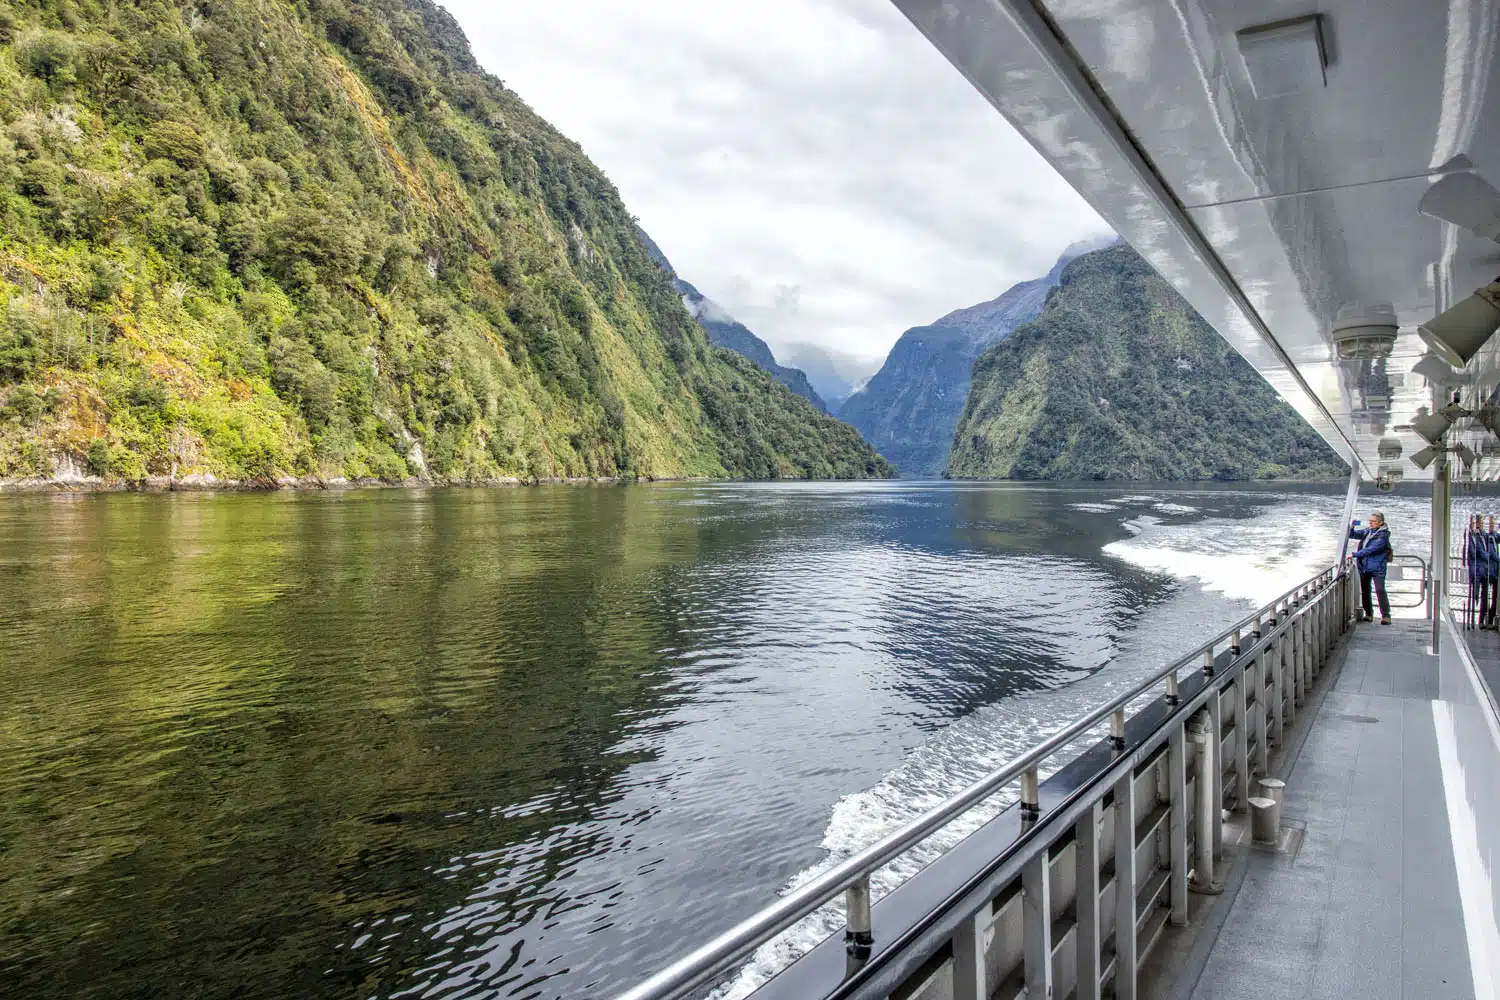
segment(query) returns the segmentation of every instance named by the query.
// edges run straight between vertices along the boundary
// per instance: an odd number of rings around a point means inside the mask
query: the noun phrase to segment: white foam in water
[[[1285,496],[1254,517],[1235,520],[1210,518],[1192,523],[1170,525],[1145,514],[1121,524],[1133,537],[1104,546],[1105,553],[1143,569],[1201,583],[1200,590],[1240,602],[1163,603],[1143,611],[1102,670],[1063,688],[1019,696],[979,710],[938,733],[871,788],[845,796],[834,807],[822,843],[828,857],[791,880],[788,892],[976,781],[1097,706],[1138,683],[1215,626],[1224,627],[1253,606],[1269,603],[1332,562],[1342,541],[1336,496]],[[741,1000],[794,960],[843,927],[842,900],[813,914],[759,949],[733,980],[711,993],[712,1000]],[[872,896],[879,899],[1016,800],[1015,788],[1000,793],[871,878]],[[1381,497],[1399,539],[1426,537],[1427,523],[1421,502]],[[1149,496],[1120,497],[1114,504],[1149,504],[1162,514],[1194,514],[1199,509]],[[1053,757],[1043,778],[1103,734],[1102,727]],[[1074,509],[1103,513],[1118,507],[1103,502],[1069,504]]]
[[[1259,605],[1270,602],[1333,562],[1340,539],[1337,527],[1329,518],[1327,500],[1310,497],[1306,503],[1277,504],[1269,513],[1245,520],[1209,519],[1185,525],[1162,525],[1142,519],[1126,525],[1135,537],[1106,545],[1103,552],[1143,569],[1200,582],[1204,590]]]

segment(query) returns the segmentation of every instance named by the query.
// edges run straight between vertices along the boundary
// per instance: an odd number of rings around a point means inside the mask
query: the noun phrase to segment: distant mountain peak
[[[705,330],[714,344],[740,354],[771,374],[780,383],[827,413],[829,408],[802,371],[778,363],[770,347],[725,309],[679,275],[659,246],[643,229],[637,226],[636,231],[641,242],[654,262],[671,277],[689,312]]]
[[[880,370],[844,402],[838,415],[859,430],[907,476],[940,476],[947,467],[950,447],[967,397],[973,364],[982,352],[1040,314],[1050,291],[1057,286],[1064,268],[1073,258],[1117,239],[1112,236],[1080,241],[1067,248],[1046,275],[1016,284],[995,299],[949,313],[928,326],[911,328],[897,341]]]

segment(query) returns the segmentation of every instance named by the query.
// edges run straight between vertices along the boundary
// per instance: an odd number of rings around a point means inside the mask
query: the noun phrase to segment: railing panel
[[[618,999],[669,1000],[693,995],[784,929],[835,898],[848,899],[845,940],[824,942],[767,986],[770,997],[962,997],[1031,995],[1134,995],[1137,964],[1168,922],[1186,920],[1188,868],[1211,889],[1215,855],[1222,850],[1222,807],[1245,802],[1251,771],[1283,735],[1344,621],[1347,579],[1323,573],[957,795],[813,879]],[[981,802],[1007,789],[1020,800],[894,891],[886,907],[869,899],[869,876]],[[1044,781],[1048,758],[1100,728],[1109,734]],[[1196,742],[1184,732],[1193,718]],[[1148,702],[1127,717],[1127,706]]]

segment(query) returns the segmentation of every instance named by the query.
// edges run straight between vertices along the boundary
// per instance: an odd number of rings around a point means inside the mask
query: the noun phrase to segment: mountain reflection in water
[[[1180,576],[1222,570],[1269,587],[1303,577],[1331,554],[1341,489],[1072,487],[897,482],[349,492],[329,494],[18,496],[0,498],[0,644],[8,692],[0,712],[0,978],[14,995],[39,998],[578,997],[607,995],[768,901],[798,873],[858,844],[1073,716],[1098,682],[1159,661],[1246,610],[1251,593],[1207,591]],[[1210,571],[1172,563],[1232,536],[1263,538],[1250,557],[1231,546]]]

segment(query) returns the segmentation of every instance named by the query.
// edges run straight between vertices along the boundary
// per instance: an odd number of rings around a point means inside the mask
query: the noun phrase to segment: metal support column
[[[1170,812],[1168,826],[1171,923],[1176,926],[1185,926],[1188,919],[1188,803],[1186,789],[1187,742],[1184,727],[1180,724],[1175,726],[1168,743],[1168,801]]]
[[[1446,454],[1440,453],[1433,464],[1430,569],[1431,577],[1429,614],[1431,618],[1431,651],[1435,656],[1440,648],[1439,634],[1442,608],[1446,606],[1447,597],[1450,501],[1449,468]]]
[[[1099,839],[1103,816],[1102,801],[1096,800],[1075,825],[1075,890],[1077,977],[1076,1000],[1100,1000],[1101,956],[1100,866]]]
[[[987,904],[977,912],[961,922],[952,939],[953,965],[953,990],[954,1000],[989,1000],[985,947],[985,936],[988,925],[993,918],[991,905]]]
[[[1253,664],[1247,664],[1242,670],[1239,678],[1233,686],[1235,719],[1235,771],[1236,811],[1247,812],[1250,794],[1250,766],[1249,747],[1250,727],[1248,723],[1249,705],[1247,687],[1254,675]]]
[[[1114,995],[1117,1000],[1136,1000],[1137,990],[1135,795],[1133,770],[1128,770],[1116,783],[1114,791],[1115,923],[1115,954]]]
[[[1022,916],[1024,965],[1027,997],[1049,1000],[1053,997],[1052,940],[1052,916],[1049,851],[1043,847],[1025,865],[1023,873]]]

